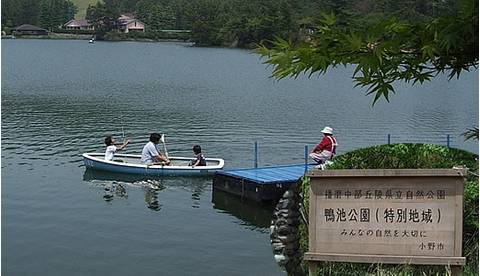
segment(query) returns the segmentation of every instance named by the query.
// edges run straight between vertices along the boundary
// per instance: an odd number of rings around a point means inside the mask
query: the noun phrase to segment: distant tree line
[[[24,24],[30,24],[39,26],[51,30],[57,28],[69,20],[73,19],[78,9],[70,0],[1,0],[1,17],[2,15],[1,23],[3,28],[12,28]]]
[[[364,22],[393,16],[401,20],[414,21],[426,20],[450,13],[455,13],[457,0],[105,0],[87,9],[87,18],[98,23],[104,27],[103,31],[107,32],[115,27],[115,20],[121,13],[130,12],[135,13],[138,19],[147,24],[147,31],[153,32],[168,29],[175,29],[192,30],[191,38],[197,45],[216,46],[250,47],[258,43],[271,41],[278,37],[295,41],[302,40],[302,30],[308,30],[319,24],[322,19],[321,13],[334,13],[344,26],[362,26]]]
[[[302,39],[302,31],[309,30],[320,23],[322,13],[335,13],[342,24],[353,26],[362,26],[362,22],[392,16],[410,21],[420,21],[454,11],[456,4],[456,0],[104,0],[88,7],[86,17],[96,25],[97,33],[104,34],[116,28],[118,16],[123,13],[135,13],[138,19],[147,24],[147,32],[153,32],[172,29],[191,30],[191,40],[199,45],[214,46],[250,47],[258,43],[273,40],[277,37],[297,41]],[[72,18],[76,8],[69,0],[2,0],[2,25],[14,26],[25,23],[37,24],[43,27],[49,27]]]

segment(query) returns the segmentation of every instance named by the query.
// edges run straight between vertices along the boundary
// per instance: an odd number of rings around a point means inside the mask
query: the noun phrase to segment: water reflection
[[[115,182],[106,182],[104,186],[104,192],[103,199],[108,202],[113,200],[114,196],[122,198],[126,198],[129,196],[128,195],[125,188],[122,184]]]
[[[211,184],[211,182],[209,183],[202,182],[200,183],[196,183],[196,184],[192,186],[191,190],[192,208],[200,208],[200,204],[201,196],[204,192],[207,186]]]
[[[134,175],[114,173],[86,169],[83,176],[83,180],[89,182],[95,182],[104,188],[103,200],[110,202],[115,198],[127,198],[128,196],[126,186],[141,187],[145,193],[145,202],[148,209],[156,211],[160,211],[162,206],[159,202],[158,197],[159,191],[165,190],[164,179],[149,179],[150,177],[139,175]]]
[[[265,233],[269,231],[270,223],[273,215],[274,205],[267,205],[251,201],[242,200],[238,197],[221,191],[213,190],[212,195],[212,201],[214,209],[223,211],[241,220],[247,228]]]
[[[160,182],[160,185],[156,184],[149,183],[149,185],[144,186],[145,196],[145,200],[147,208],[154,211],[160,211],[162,207],[163,206],[159,203],[158,196],[158,192],[165,189],[165,188]]]
[[[158,196],[159,192],[166,189],[167,185],[173,187],[178,187],[187,190],[191,193],[192,204],[192,208],[200,208],[201,198],[207,188],[211,186],[212,182],[212,178],[207,176],[173,177],[159,177],[148,175],[137,175],[117,173],[86,169],[83,176],[83,181],[95,183],[103,187],[104,189],[103,199],[108,202],[112,201],[115,197],[128,198],[127,187],[142,188],[145,193],[145,202],[149,210],[160,211],[163,205],[159,202]]]

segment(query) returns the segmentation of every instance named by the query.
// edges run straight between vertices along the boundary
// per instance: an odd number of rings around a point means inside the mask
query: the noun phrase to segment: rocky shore
[[[301,268],[302,255],[299,249],[300,245],[299,226],[301,222],[300,202],[301,202],[300,194],[298,190],[302,180],[299,181],[283,194],[283,195],[275,207],[270,229],[270,238],[275,260],[279,265],[287,271],[288,275],[304,275],[303,271]]]

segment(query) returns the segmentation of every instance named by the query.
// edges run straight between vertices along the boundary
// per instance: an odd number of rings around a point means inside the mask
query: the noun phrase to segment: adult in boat
[[[336,152],[337,143],[336,139],[333,135],[333,129],[327,126],[321,131],[324,136],[322,140],[312,151],[309,156],[318,164],[316,168],[323,168],[325,161],[332,159]]]
[[[110,135],[105,138],[105,143],[107,147],[105,153],[105,160],[110,161],[112,161],[116,152],[121,150],[125,148],[130,142],[130,140],[125,141],[124,144],[117,147],[116,140],[113,136]]]
[[[149,165],[159,163],[167,165],[170,165],[170,160],[165,156],[160,153],[156,146],[160,141],[161,137],[161,135],[157,133],[152,133],[150,136],[150,141],[143,147],[141,159],[141,163]]]

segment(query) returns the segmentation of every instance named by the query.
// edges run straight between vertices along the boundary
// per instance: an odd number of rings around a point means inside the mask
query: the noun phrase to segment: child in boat
[[[117,152],[115,151],[123,150],[130,142],[130,140],[125,141],[125,143],[123,144],[116,144],[116,142],[115,138],[111,135],[110,135],[105,138],[105,143],[107,147],[105,153],[105,160],[109,161],[113,161],[114,155]],[[119,147],[115,146],[117,145],[120,145]]]
[[[195,167],[196,166],[206,166],[206,160],[201,151],[201,147],[199,145],[195,145],[192,149],[195,155],[195,159],[191,161],[190,160],[189,166]]]

